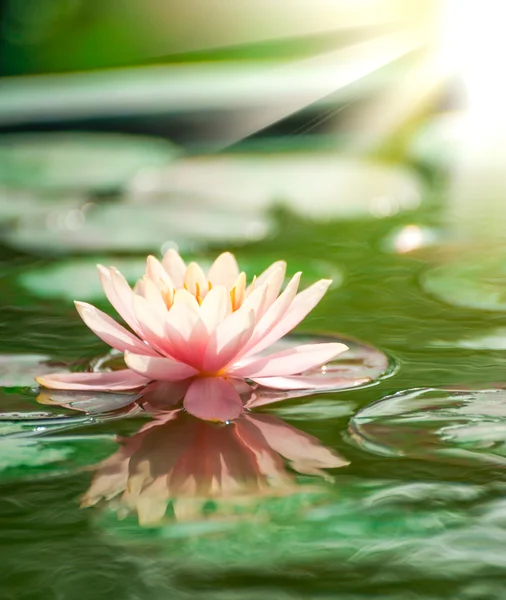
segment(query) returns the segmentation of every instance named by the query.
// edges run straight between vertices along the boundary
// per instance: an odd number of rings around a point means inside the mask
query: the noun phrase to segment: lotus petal
[[[75,305],[81,317],[87,326],[101,339],[110,346],[122,352],[129,350],[141,354],[148,356],[158,356],[158,354],[146,344],[111,318],[106,314],[88,303],[75,301]]]
[[[99,373],[95,372],[72,373],[50,374],[36,378],[37,382],[44,387],[52,389],[75,390],[115,391],[135,389],[145,386],[149,383],[149,379],[129,369],[124,369],[116,371]]]
[[[212,283],[213,287],[217,285],[225,285],[228,289],[232,288],[239,275],[239,268],[236,260],[233,254],[229,252],[224,252],[218,256],[208,271],[207,278]]]
[[[198,374],[197,370],[189,365],[164,357],[152,357],[139,355],[129,352],[125,352],[125,361],[129,368],[143,376],[151,380],[166,381],[178,381],[187,379]]]

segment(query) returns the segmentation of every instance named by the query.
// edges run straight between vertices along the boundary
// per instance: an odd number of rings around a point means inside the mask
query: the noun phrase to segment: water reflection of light
[[[409,252],[423,245],[425,236],[423,231],[418,225],[409,225],[400,230],[394,240],[395,250],[400,253],[404,253]]]

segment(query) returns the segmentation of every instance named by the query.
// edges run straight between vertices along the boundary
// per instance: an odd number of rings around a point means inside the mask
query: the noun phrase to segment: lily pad
[[[434,347],[447,347],[468,349],[477,350],[506,350],[506,328],[500,327],[483,334],[471,334],[465,337],[459,339],[449,340],[434,340],[430,345]]]
[[[364,408],[353,417],[350,423],[349,432],[354,442],[367,451],[388,456],[401,456],[421,459],[463,463],[484,463],[506,465],[506,388],[499,387],[490,389],[452,388],[425,388],[406,390],[384,398]]]
[[[0,387],[23,387],[27,386],[32,387],[36,385],[34,377],[51,373],[64,371],[65,369],[61,364],[52,362],[49,356],[42,355],[2,354],[0,357]]]
[[[63,406],[69,409],[82,412],[88,415],[102,415],[116,411],[120,411],[125,416],[130,416],[136,412],[136,407],[133,403],[142,396],[142,393],[129,393],[95,392],[91,391],[87,392],[82,392],[59,390],[52,390],[44,389],[37,395],[37,402],[49,406]]]
[[[506,311],[506,252],[496,248],[488,253],[482,252],[449,261],[426,272],[422,278],[422,285],[425,290],[448,304],[465,307],[495,311]]]
[[[351,159],[336,153],[301,153],[226,155],[211,157],[191,157],[180,160],[163,170],[140,173],[132,182],[131,193],[135,196],[156,195],[197,197],[204,200],[216,209],[234,209],[238,206],[259,211],[280,204],[302,215],[319,220],[390,216],[401,211],[417,208],[421,201],[422,189],[421,182],[415,174],[407,169],[370,161]]]
[[[117,134],[64,132],[35,134],[29,133],[6,135],[0,137],[0,185],[35,190],[50,190],[106,192],[122,189],[133,176],[142,168],[166,165],[182,152],[170,142],[161,139]]]
[[[95,410],[90,406],[86,395],[75,393],[70,402],[68,409],[64,403],[57,404],[52,402],[47,391],[37,394],[38,387],[34,377],[55,372],[64,372],[69,370],[68,365],[51,361],[49,357],[42,355],[0,355],[0,437],[29,437],[43,435],[80,426],[118,418],[126,414],[131,415],[135,410],[136,405],[132,405],[136,397],[131,394],[126,401],[124,394],[107,394],[107,406],[103,406],[99,401],[95,401]],[[70,409],[83,411],[84,415],[78,415]],[[99,362],[96,368],[100,368]]]
[[[168,246],[176,246],[183,252],[194,251],[213,243],[245,243],[261,239],[270,231],[272,223],[268,218],[243,211],[237,204],[234,208],[214,207],[204,202],[174,200],[155,200],[141,203],[121,201],[98,204],[85,204],[82,208],[52,212],[54,218],[49,219],[50,214],[42,224],[40,215],[25,214],[11,227],[3,233],[3,238],[8,244],[26,251],[47,255],[55,255],[69,253],[93,253],[104,251],[127,252],[149,252],[158,253]]]
[[[79,194],[70,194],[60,197],[53,194],[42,196],[26,190],[7,188],[0,186],[0,222],[12,225],[18,220],[29,217],[33,219],[37,218],[41,226],[51,226],[68,218],[71,225],[72,218],[76,218],[76,211],[81,211],[87,204],[87,200]]]

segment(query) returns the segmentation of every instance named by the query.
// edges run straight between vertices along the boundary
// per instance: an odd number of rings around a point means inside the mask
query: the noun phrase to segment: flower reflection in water
[[[324,470],[346,466],[348,461],[320,443],[318,439],[286,423],[275,416],[244,411],[234,422],[221,424],[200,420],[181,409],[169,409],[177,397],[164,383],[156,383],[146,388],[141,398],[135,400],[138,409],[152,414],[153,419],[132,436],[120,440],[121,448],[98,466],[92,483],[82,500],[82,506],[87,507],[106,502],[122,516],[136,511],[140,525],[151,525],[162,521],[169,505],[177,520],[200,518],[211,501],[218,512],[236,515],[236,508],[253,504],[261,497],[292,494],[300,489],[296,474],[310,475],[330,479]],[[69,406],[73,401],[72,392],[52,392],[50,398],[46,393],[39,400]],[[89,412],[95,403],[102,403],[107,394],[90,395],[84,400],[82,392],[78,401]],[[243,395],[246,407],[263,402],[261,395],[245,391]],[[133,396],[125,395],[131,402]]]

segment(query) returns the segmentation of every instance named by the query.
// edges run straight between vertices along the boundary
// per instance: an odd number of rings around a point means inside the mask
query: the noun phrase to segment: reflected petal
[[[214,421],[226,421],[234,419],[240,415],[243,409],[243,404],[241,398],[232,384],[228,381],[222,378],[214,377],[208,378],[197,378],[192,382],[184,399],[184,406],[188,412],[199,418]]]
[[[153,381],[143,390],[142,397],[142,406],[146,411],[151,412],[165,411],[177,405],[183,398],[190,384],[190,380],[183,380],[176,382],[169,382]]]
[[[348,463],[331,450],[326,448],[315,438],[288,425],[278,418],[265,415],[242,415],[230,425],[224,425],[202,421],[180,409],[158,415],[131,438],[122,440],[123,447],[100,465],[88,492],[84,496],[82,506],[90,506],[105,498],[117,497],[120,505],[137,512],[140,523],[153,525],[163,519],[169,501],[177,505],[176,519],[200,519],[207,499],[212,499],[222,513],[230,514],[230,508],[254,504],[265,495],[291,494],[298,490],[298,483],[286,466],[286,459],[300,473],[325,476],[323,469],[343,466]],[[214,379],[212,394],[220,389],[222,398],[225,384],[234,389],[227,381]],[[202,380],[201,390],[209,389],[206,382]]]
[[[270,415],[260,414],[247,415],[242,419],[241,426],[256,428],[261,432],[269,446],[276,452],[288,460],[293,468],[300,473],[320,475],[325,477],[325,473],[320,469],[336,468],[347,466],[349,462],[334,451],[322,445],[317,438],[291,426],[280,419]]]

